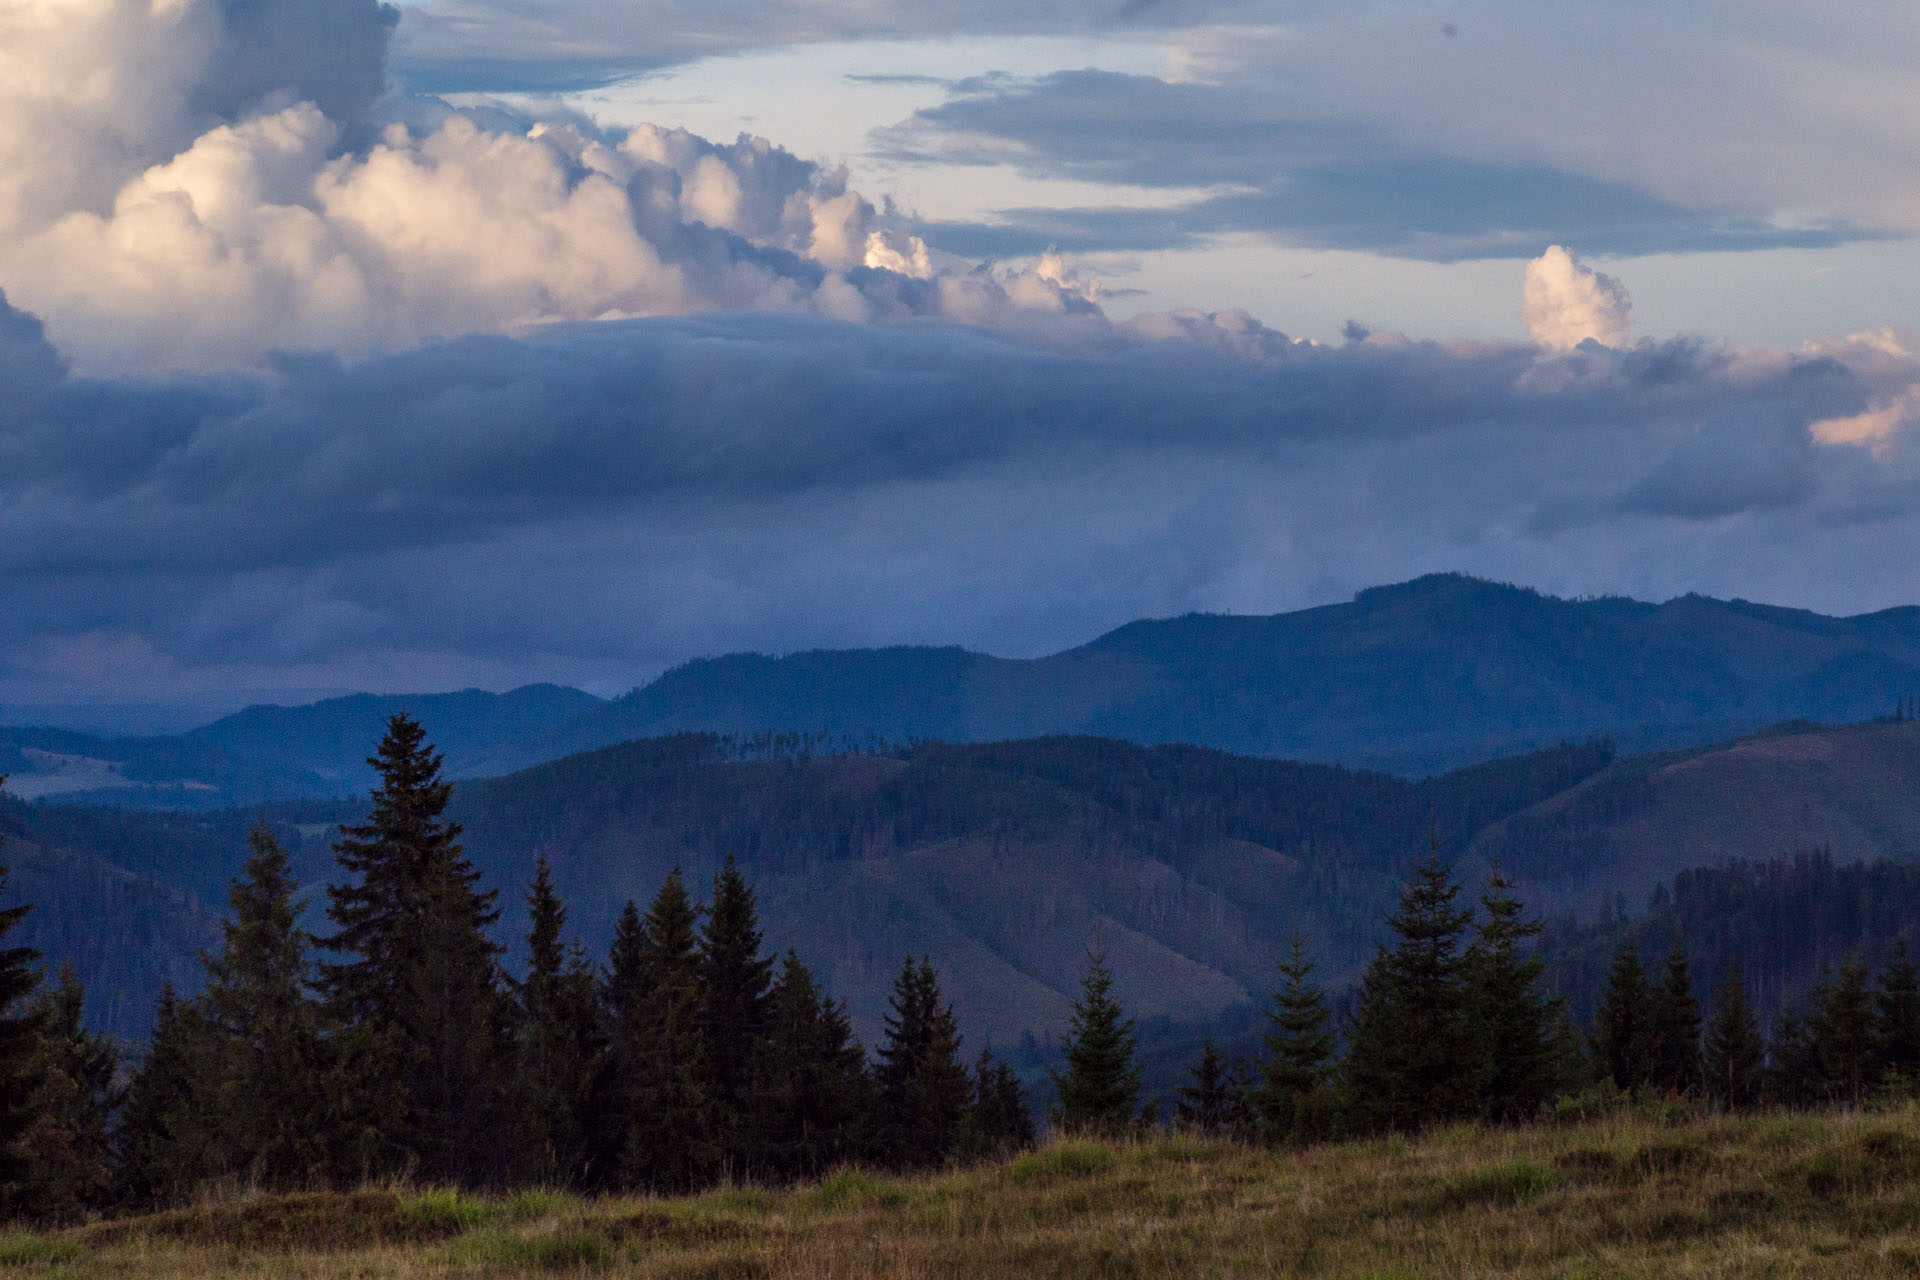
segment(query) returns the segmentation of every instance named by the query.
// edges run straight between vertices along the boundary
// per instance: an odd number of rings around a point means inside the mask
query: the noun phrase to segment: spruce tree
[[[24,1139],[31,1163],[21,1192],[26,1213],[37,1219],[70,1222],[104,1201],[112,1179],[110,1137],[120,1097],[115,1082],[119,1055],[110,1041],[88,1029],[83,1019],[84,992],[70,962],[61,963],[55,988],[42,997],[41,1063],[35,1122]]]
[[[7,1212],[26,1173],[30,1156],[22,1145],[34,1125],[42,1064],[40,1045],[44,1013],[33,999],[39,987],[38,952],[28,946],[0,946],[0,1213]],[[24,904],[0,908],[0,943],[18,926],[32,909]],[[4,889],[7,870],[0,866],[0,889]]]
[[[753,1176],[783,1179],[817,1176],[859,1155],[864,1145],[863,1125],[871,1103],[865,1057],[843,1008],[819,991],[808,969],[789,950],[770,995],[770,1014],[764,1042],[757,1055],[743,1132],[750,1144],[748,1167]]]
[[[974,1069],[971,1107],[964,1127],[968,1135],[965,1153],[975,1158],[998,1158],[1033,1145],[1036,1136],[1033,1117],[1018,1079],[1006,1062],[995,1057],[990,1050],[983,1049]]]
[[[878,1094],[875,1152],[879,1159],[898,1168],[928,1167],[942,1164],[954,1154],[972,1098],[973,1083],[959,1056],[960,1037],[951,1007],[943,1001],[936,973],[924,954],[917,962],[908,957],[895,983],[884,1022],[885,1033],[876,1074]]]
[[[610,1059],[614,1105],[608,1135],[615,1143],[606,1172],[616,1185],[677,1193],[706,1184],[719,1169],[722,1153],[707,1087],[710,1079],[702,1017],[701,964],[697,948],[698,915],[677,868],[666,879],[643,920],[630,907],[624,912],[609,961]]]
[[[1867,967],[1857,951],[1850,953],[1843,963],[1836,981],[1824,988],[1824,997],[1814,1009],[1812,1020],[1813,1051],[1829,1098],[1856,1107],[1863,1101],[1870,1086],[1875,1055],[1875,1021]]]
[[[453,786],[440,778],[441,761],[417,721],[396,713],[369,764],[381,775],[367,822],[343,825],[335,851],[351,882],[330,886],[328,916],[337,928],[324,945],[351,958],[322,970],[332,1016],[358,1039],[359,1076],[385,1067],[398,1110],[369,1120],[394,1157],[415,1163],[421,1177],[471,1183],[500,1175],[503,1153],[495,1135],[505,1120],[500,1069],[510,1062],[507,1009],[497,983],[497,948],[486,932],[497,919],[496,891],[479,889],[479,875],[458,843],[459,827],[443,817]]]
[[[1648,1084],[1653,1077],[1658,1051],[1651,1019],[1651,998],[1637,949],[1630,940],[1622,944],[1611,965],[1595,1017],[1593,1039],[1601,1066],[1619,1088],[1627,1091]]]
[[[707,1056],[708,1090],[722,1132],[727,1163],[738,1164],[744,1157],[746,1144],[741,1129],[744,1102],[753,1074],[755,1053],[768,1019],[773,957],[761,955],[762,940],[753,893],[730,856],[713,882],[713,896],[700,937],[700,969],[701,1015]]]
[[[1910,1090],[1920,1085],[1920,975],[1908,954],[1903,938],[1895,944],[1892,955],[1882,968],[1874,998],[1875,1012],[1874,1037],[1877,1069],[1881,1073],[1897,1073],[1902,1086]]]
[[[1231,1133],[1233,1090],[1229,1065],[1210,1037],[1204,1043],[1200,1057],[1187,1069],[1191,1081],[1176,1091],[1175,1123],[1181,1129],[1207,1136],[1223,1136]]]
[[[604,1045],[593,1066],[584,1177],[588,1185],[603,1190],[618,1188],[628,1173],[623,1160],[629,1132],[643,1117],[644,1105],[640,1095],[639,1062],[646,1040],[645,1009],[649,988],[644,925],[636,903],[629,898],[617,917],[603,977],[597,991]]]
[[[1764,1062],[1765,1048],[1756,1018],[1748,1002],[1738,959],[1730,962],[1705,1033],[1703,1059],[1705,1079],[1709,1095],[1722,1108],[1735,1112],[1752,1110],[1760,1104],[1765,1082]]]
[[[1401,891],[1398,908],[1388,922],[1400,940],[1392,952],[1380,947],[1363,978],[1345,1068],[1356,1119],[1368,1128],[1407,1130],[1459,1117],[1473,1106],[1480,1048],[1472,1040],[1460,942],[1471,914],[1455,905],[1458,890],[1440,856],[1436,840]]]
[[[208,987],[182,1027],[202,1024],[211,1040],[213,1091],[219,1106],[218,1140],[224,1162],[255,1185],[274,1189],[312,1183],[328,1167],[330,1151],[328,1077],[317,1008],[308,991],[312,980],[311,937],[297,923],[304,908],[285,852],[264,823],[250,833],[250,857],[241,876],[229,885],[230,919],[223,923],[223,947],[218,956],[202,956]]]
[[[1775,1020],[1769,1053],[1768,1090],[1775,1104],[1792,1109],[1803,1109],[1823,1100],[1825,1092],[1823,1077],[1809,1019],[1790,1006],[1783,1009]]]
[[[1696,1093],[1702,1085],[1703,1069],[1700,1046],[1701,1016],[1692,990],[1688,964],[1682,942],[1677,936],[1667,958],[1664,978],[1660,989],[1651,997],[1650,1033],[1654,1048],[1654,1062],[1651,1082],[1660,1089],[1684,1096]]]
[[[1321,1087],[1328,1074],[1334,1044],[1330,1014],[1324,994],[1312,978],[1315,963],[1307,957],[1298,932],[1292,936],[1289,956],[1277,966],[1283,983],[1273,995],[1263,1042],[1266,1050],[1262,1078],[1249,1100],[1261,1129],[1273,1141],[1318,1136],[1303,1131],[1307,1117],[1307,1100]]]
[[[594,982],[582,956],[570,964],[562,937],[567,912],[555,889],[550,866],[544,856],[540,858],[526,896],[529,914],[526,977],[514,986],[518,1067],[514,1087],[521,1126],[521,1172],[544,1185],[563,1185],[573,1180],[584,1162],[592,1070],[597,1051]]]
[[[1072,1018],[1064,1051],[1066,1070],[1052,1073],[1058,1100],[1052,1114],[1053,1124],[1069,1133],[1122,1134],[1141,1121],[1141,1070],[1135,1061],[1136,1035],[1133,1019],[1127,1018],[1112,993],[1113,977],[1105,962],[1104,950],[1096,944],[1083,979],[1081,996],[1073,1005]]]
[[[222,1099],[219,1063],[212,1037],[197,1007],[179,1001],[170,983],[163,988],[143,1064],[131,1080],[115,1136],[120,1200],[141,1209],[183,1201],[198,1184],[226,1173],[232,1165],[219,1133],[227,1107],[240,1099]]]
[[[1470,1013],[1481,1050],[1478,1109],[1482,1115],[1497,1122],[1530,1119],[1546,1101],[1553,1086],[1549,1039],[1549,1007],[1535,989],[1544,966],[1538,958],[1523,953],[1523,946],[1542,931],[1541,921],[1523,919],[1523,906],[1513,892],[1514,886],[1494,863],[1481,901],[1484,913],[1466,960]]]
[[[1551,1022],[1548,1043],[1549,1077],[1549,1096],[1576,1095],[1598,1083],[1603,1074],[1590,1054],[1587,1037],[1582,1034],[1563,998],[1557,996],[1550,1002]]]

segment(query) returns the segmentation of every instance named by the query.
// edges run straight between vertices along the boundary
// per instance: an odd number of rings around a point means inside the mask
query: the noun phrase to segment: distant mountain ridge
[[[1035,660],[1001,659],[953,648],[814,651],[777,658],[745,654],[699,660],[513,745],[485,763],[500,772],[614,742],[688,731],[814,730],[858,740],[994,741],[1063,732],[1149,743],[1186,742],[1244,755],[1341,763],[1415,776],[1596,734],[1612,735],[1628,750],[1706,743],[1795,718],[1849,723],[1887,713],[1901,696],[1920,693],[1920,608],[1907,607],[1848,618],[1690,595],[1658,605],[1617,598],[1571,601],[1458,575],[1435,575],[1361,592],[1352,602],[1263,617],[1197,614],[1131,623],[1080,647]]]
[[[1191,615],[1129,624],[1076,648],[1036,659],[1004,659],[953,647],[820,650],[775,657],[746,653],[693,661],[611,701],[549,684],[493,693],[348,697],[297,708],[254,707],[171,739],[66,739],[50,763],[35,730],[0,729],[0,771],[13,771],[19,794],[77,796],[111,803],[200,808],[286,796],[357,794],[371,780],[363,759],[386,715],[403,708],[425,722],[455,777],[500,775],[598,747],[685,732],[819,734],[827,743],[985,742],[1070,733],[1152,744],[1183,742],[1248,756],[1344,764],[1422,777],[1481,760],[1605,734],[1627,752],[1705,744],[1796,718],[1843,723],[1875,718],[1920,691],[1920,606],[1847,617],[1690,595],[1656,605],[1616,597],[1574,601],[1449,573],[1361,592],[1351,602],[1268,616]]]

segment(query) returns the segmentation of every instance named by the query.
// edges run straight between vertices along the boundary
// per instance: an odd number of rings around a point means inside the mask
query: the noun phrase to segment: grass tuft
[[[1482,1204],[1509,1206],[1527,1204],[1547,1193],[1555,1184],[1554,1173],[1527,1159],[1519,1159],[1482,1169],[1475,1169],[1456,1179],[1448,1188],[1444,1201],[1452,1207]]]
[[[60,1267],[80,1261],[84,1255],[83,1247],[70,1240],[49,1238],[16,1231],[0,1234],[0,1268],[15,1269]]]
[[[855,1211],[872,1206],[893,1207],[904,1203],[907,1197],[906,1189],[897,1179],[886,1177],[858,1168],[850,1167],[834,1171],[814,1188],[814,1199],[817,1207],[828,1212]]]
[[[1073,1179],[1084,1179],[1105,1173],[1115,1165],[1117,1159],[1112,1146],[1083,1139],[1058,1140],[1035,1151],[1024,1153],[1010,1162],[1009,1171],[1015,1183],[1041,1184]]]

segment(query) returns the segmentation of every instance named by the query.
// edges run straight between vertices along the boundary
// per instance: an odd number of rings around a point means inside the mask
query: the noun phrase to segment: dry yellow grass
[[[1677,1277],[1860,1277],[1920,1274],[1920,1108],[1880,1113],[1686,1120],[1672,1125],[1627,1116],[1560,1128],[1443,1130],[1416,1141],[1387,1140],[1276,1154],[1174,1136],[1130,1145],[1060,1142],[1002,1164],[924,1178],[891,1178],[851,1170],[796,1190],[737,1189],[682,1199],[582,1199],[543,1192],[482,1199],[444,1191],[365,1191],[353,1195],[244,1197],[176,1212],[0,1238],[0,1272],[81,1277],[275,1276],[333,1280],[459,1276],[629,1276],[713,1280],[980,1276]]]

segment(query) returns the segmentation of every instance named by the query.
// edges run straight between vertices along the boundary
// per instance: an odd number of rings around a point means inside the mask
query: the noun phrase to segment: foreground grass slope
[[[1177,1136],[1135,1144],[1060,1142],[1001,1164],[926,1178],[883,1178],[851,1170],[790,1192],[740,1188],[686,1199],[582,1199],[542,1192],[487,1200],[444,1191],[368,1190],[348,1195],[239,1197],[194,1208],[49,1232],[0,1236],[0,1272],[25,1275],[359,1277],[610,1275],[679,1278],[1053,1276],[1731,1276],[1858,1277],[1920,1274],[1920,1107],[1880,1113],[1694,1119],[1671,1125],[1630,1117],[1508,1131],[1446,1130],[1415,1141],[1386,1140],[1278,1154]]]

